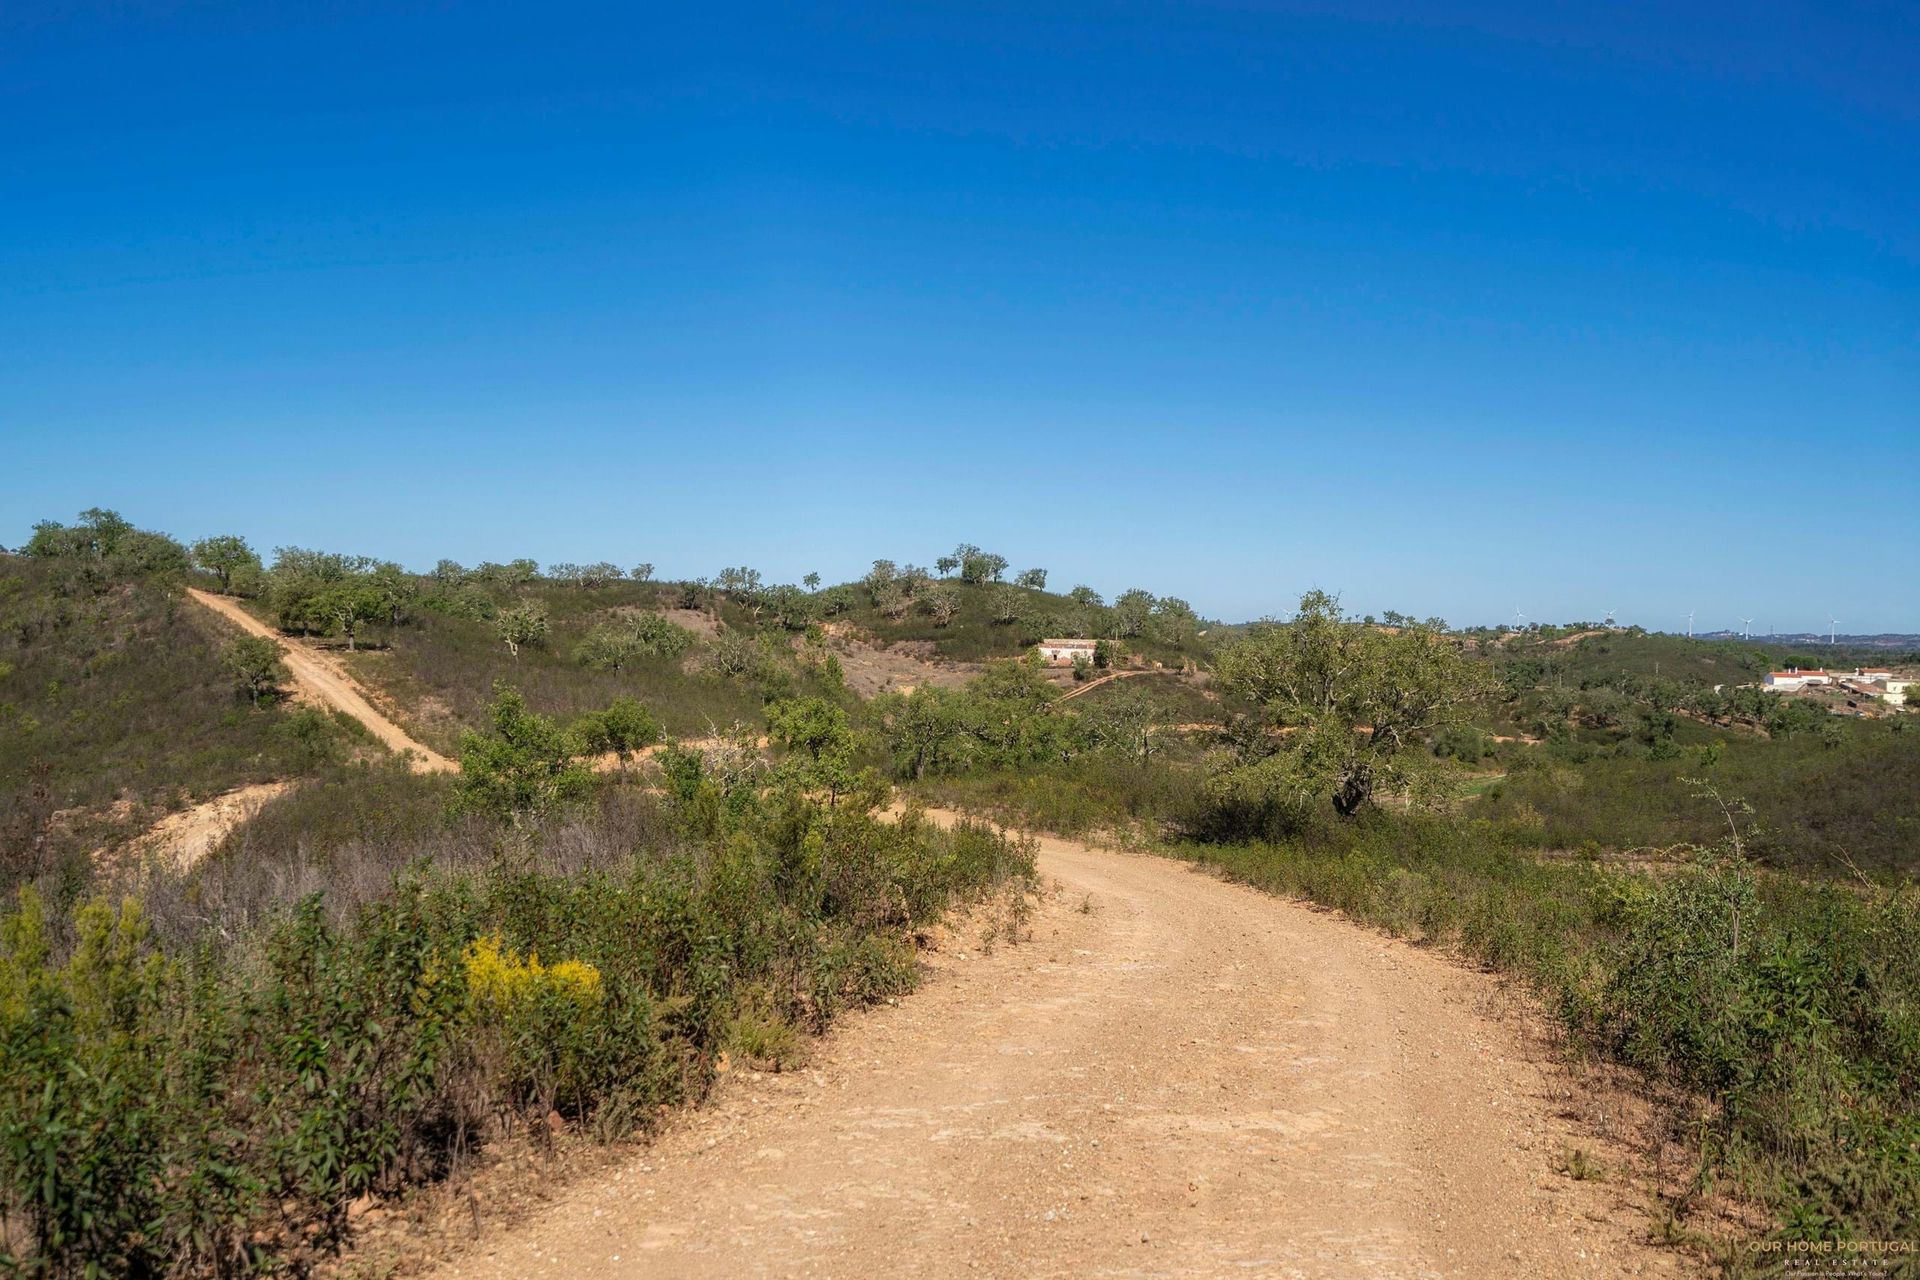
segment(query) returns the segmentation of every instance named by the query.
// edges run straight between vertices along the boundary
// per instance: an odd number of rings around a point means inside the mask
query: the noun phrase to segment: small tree
[[[1018,586],[1034,590],[1044,590],[1049,572],[1043,568],[1035,567],[1024,571],[1018,575],[1015,581]]]
[[[419,597],[420,581],[395,562],[383,562],[374,566],[368,576],[367,589],[375,601],[378,613],[383,616],[388,626],[399,627],[408,606]]]
[[[816,609],[816,600],[811,595],[790,584],[781,584],[770,589],[764,593],[765,606],[784,629],[801,630],[814,620]]]
[[[856,782],[854,768],[855,740],[846,710],[820,697],[808,697],[777,702],[768,707],[769,738],[790,753],[780,772],[803,789],[826,791],[832,804]]]
[[[749,635],[728,628],[716,635],[708,646],[703,665],[712,674],[731,679],[757,680],[768,671],[769,657],[765,649]]]
[[[977,548],[969,548],[969,553],[961,557],[960,571],[963,581],[974,584],[1000,580],[1009,563],[1006,557],[993,553],[985,552]]]
[[[547,576],[552,580],[585,589],[596,589],[622,579],[626,575],[619,566],[606,562],[583,564],[565,562],[549,565]]]
[[[574,759],[574,740],[545,718],[529,711],[520,693],[502,683],[495,683],[488,733],[463,733],[459,750],[461,769],[456,785],[456,803],[464,810],[511,820],[515,824],[585,794],[592,784],[592,774]]]
[[[368,575],[353,574],[326,585],[315,597],[312,608],[325,625],[325,630],[338,632],[347,638],[350,652],[355,649],[357,636],[362,624],[385,616],[388,611],[386,598],[377,585]]]
[[[1165,722],[1166,717],[1150,694],[1128,686],[1137,682],[1128,681],[1102,690],[1108,696],[1084,714],[1103,748],[1146,763],[1155,749],[1152,735],[1154,728]]]
[[[822,579],[818,572],[810,572],[802,578],[803,583],[809,592],[814,592],[819,589]]]
[[[926,592],[923,598],[923,605],[937,627],[945,627],[951,624],[960,610],[960,598],[958,593],[951,585],[943,584]]]
[[[635,659],[642,652],[640,640],[634,628],[614,623],[604,623],[594,627],[584,636],[574,651],[575,660],[595,669],[617,671]]]
[[[249,569],[257,574],[262,568],[260,558],[242,537],[235,535],[220,535],[196,541],[191,548],[195,566],[216,576],[222,593],[231,592],[236,574],[245,574]]]
[[[1363,625],[1341,613],[1337,597],[1314,591],[1302,597],[1296,618],[1290,625],[1263,625],[1221,652],[1216,670],[1226,690],[1264,707],[1282,736],[1250,736],[1238,761],[1213,780],[1218,794],[1266,804],[1295,805],[1314,795],[1328,797],[1341,817],[1353,817],[1383,787],[1406,791],[1422,780],[1419,772],[1437,759],[1421,748],[1438,731],[1463,721],[1468,708],[1493,688],[1488,667],[1470,659],[1434,624],[1391,632]]]
[[[935,566],[941,577],[948,577],[960,564],[959,559],[953,555],[942,555],[936,559]]]
[[[881,614],[890,620],[896,620],[906,615],[912,603],[904,588],[896,581],[890,580],[874,592],[874,604]]]
[[[1126,637],[1136,637],[1144,631],[1151,617],[1157,601],[1150,592],[1136,588],[1124,592],[1116,598],[1112,609],[1114,625],[1119,635]]]
[[[635,566],[631,572],[631,578],[637,582],[651,582],[654,572],[654,565],[649,562],[644,562]]]
[[[501,612],[495,620],[496,630],[512,655],[517,658],[522,646],[545,643],[549,628],[548,616],[543,606],[534,601],[526,601]]]
[[[715,579],[715,585],[722,591],[749,603],[762,589],[762,576],[759,571],[747,566],[723,568]]]
[[[281,660],[284,650],[278,642],[268,637],[247,635],[237,638],[221,652],[221,666],[234,678],[239,689],[248,695],[253,706],[258,707],[263,697],[271,698],[277,695],[280,686],[289,676]]]
[[[909,596],[916,596],[933,583],[933,576],[923,567],[909,563],[901,567],[898,579]]]
[[[692,647],[697,638],[693,631],[672,622],[660,614],[649,612],[640,615],[634,619],[632,626],[641,653],[666,659],[679,657]]]
[[[871,713],[892,759],[896,776],[918,779],[930,771],[937,772],[960,763],[965,745],[960,693],[924,684],[909,694],[887,693],[874,700]]]
[[[1199,620],[1197,614],[1185,600],[1169,596],[1156,599],[1148,622],[1147,631],[1152,638],[1164,644],[1187,645],[1197,639]]]
[[[632,753],[643,750],[659,741],[661,735],[658,723],[649,710],[635,699],[616,698],[606,709],[583,716],[574,725],[575,740],[582,752],[592,755],[614,754],[624,763]]]

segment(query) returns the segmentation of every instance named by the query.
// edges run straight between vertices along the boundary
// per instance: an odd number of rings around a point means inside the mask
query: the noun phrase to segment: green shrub
[[[661,735],[658,723],[648,709],[632,698],[616,698],[607,708],[581,717],[572,728],[580,751],[593,755],[614,753],[623,758],[658,742]]]

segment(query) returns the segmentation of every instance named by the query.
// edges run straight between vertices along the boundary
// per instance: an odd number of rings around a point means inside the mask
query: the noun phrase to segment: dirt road
[[[1686,1273],[1678,1258],[1642,1243],[1647,1223],[1617,1171],[1605,1181],[1575,1181],[1557,1170],[1569,1148],[1597,1146],[1565,1119],[1567,1082],[1500,1006],[1496,980],[1325,914],[1152,857],[1116,855],[1058,839],[1042,841],[1040,870],[1057,887],[1040,910],[1031,942],[982,955],[949,950],[935,955],[936,975],[898,1008],[863,1015],[824,1042],[810,1067],[784,1075],[731,1072],[713,1104],[607,1175],[573,1185],[514,1228],[491,1227],[439,1273],[449,1277],[921,1276],[1556,1277]]]
[[[273,639],[285,648],[284,661],[300,693],[351,716],[367,727],[387,748],[410,757],[415,772],[441,772],[457,770],[456,763],[411,738],[400,726],[376,709],[353,679],[335,660],[313,647],[281,634],[252,616],[234,600],[189,587],[187,594],[196,602],[248,633]]]

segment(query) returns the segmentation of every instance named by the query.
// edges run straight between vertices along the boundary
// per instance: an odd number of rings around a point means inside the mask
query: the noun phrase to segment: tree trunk
[[[1341,783],[1333,798],[1334,808],[1344,818],[1351,818],[1370,800],[1372,789],[1372,780],[1369,774],[1362,773],[1347,776]]]

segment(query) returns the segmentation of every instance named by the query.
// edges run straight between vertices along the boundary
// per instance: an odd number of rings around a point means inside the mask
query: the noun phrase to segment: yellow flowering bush
[[[469,944],[463,957],[471,1000],[476,1008],[501,1016],[509,1016],[545,993],[557,994],[583,1011],[598,1006],[602,998],[602,979],[597,967],[579,960],[566,960],[550,966],[543,965],[535,952],[522,959],[513,949],[505,946],[498,935],[486,935]]]

